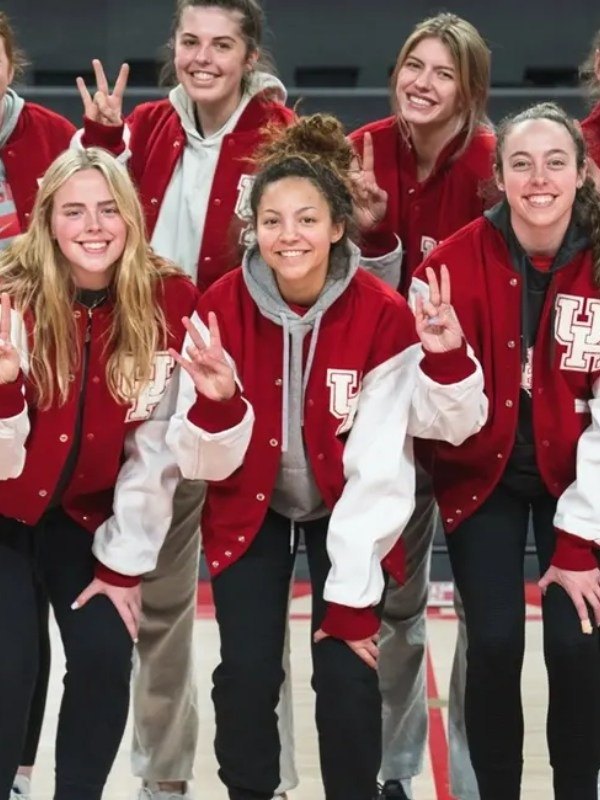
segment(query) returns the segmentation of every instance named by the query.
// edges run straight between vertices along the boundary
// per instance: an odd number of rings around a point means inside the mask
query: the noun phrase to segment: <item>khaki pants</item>
[[[382,780],[395,779],[408,780],[422,772],[424,752],[427,743],[428,717],[426,689],[426,614],[432,547],[437,519],[437,512],[428,475],[418,468],[415,511],[403,534],[407,557],[406,582],[401,586],[390,579],[386,593],[380,639],[379,673],[382,698],[383,737]],[[449,695],[449,764],[452,791],[457,800],[478,800],[479,795],[467,745],[464,717],[464,695],[466,672],[466,634],[462,604],[455,594],[455,606],[459,620],[459,635],[453,665]]]
[[[204,482],[183,480],[176,489],[172,524],[160,553],[156,569],[144,577],[142,585],[143,613],[134,665],[133,703],[134,731],[132,750],[132,769],[134,774],[150,784],[159,781],[190,781],[193,777],[193,766],[198,740],[198,709],[193,650],[193,638],[200,550],[199,522],[205,487]],[[279,712],[281,747],[281,792],[294,788],[298,782],[293,759],[293,717],[291,697],[289,640],[288,634],[284,659],[286,678],[282,691]]]

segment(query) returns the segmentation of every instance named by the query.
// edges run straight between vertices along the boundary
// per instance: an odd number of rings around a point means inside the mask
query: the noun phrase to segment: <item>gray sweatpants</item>
[[[193,766],[198,740],[198,707],[194,660],[193,631],[195,615],[200,549],[199,521],[205,487],[205,482],[182,480],[175,494],[172,524],[160,553],[156,569],[144,577],[142,588],[143,611],[134,665],[133,703],[134,731],[131,760],[133,773],[148,783],[160,781],[190,781],[193,777]],[[278,708],[281,744],[281,792],[294,788],[298,782],[293,757],[294,752],[289,640],[288,634],[283,664],[286,675]]]
[[[428,721],[426,686],[426,614],[432,547],[437,519],[437,512],[428,475],[418,468],[415,511],[403,534],[407,558],[406,581],[402,587],[390,579],[386,594],[380,640],[379,673],[383,707],[383,752],[381,775],[383,781],[390,779],[409,780],[421,772],[427,739]],[[455,595],[455,606],[459,620],[459,633],[452,671],[449,695],[449,746],[451,790],[457,800],[479,800],[476,781],[470,761],[464,722],[464,691],[466,671],[466,634],[462,605]]]

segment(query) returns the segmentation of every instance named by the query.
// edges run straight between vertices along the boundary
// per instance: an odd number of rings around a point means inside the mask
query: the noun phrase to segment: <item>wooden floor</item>
[[[430,743],[427,763],[423,775],[414,781],[413,791],[415,800],[452,800],[447,788],[446,756],[447,748],[444,710],[456,628],[456,623],[452,613],[445,610],[432,610],[428,624],[430,647]],[[323,794],[319,777],[313,714],[313,698],[309,683],[309,598],[301,595],[292,602],[292,639],[296,745],[300,785],[290,796],[290,800],[321,800]],[[541,632],[538,607],[533,597],[533,605],[528,606],[527,639],[527,653],[523,684],[526,719],[525,772],[522,797],[528,800],[548,800],[552,796],[546,755],[545,734],[546,683],[543,670]],[[196,765],[197,775],[194,787],[197,800],[225,800],[226,795],[216,775],[216,766],[212,752],[213,716],[210,698],[210,676],[218,655],[218,634],[210,608],[201,606],[195,632],[201,700],[201,733]],[[34,780],[33,800],[51,800],[53,780],[53,739],[62,685],[63,660],[57,630],[53,628],[53,663],[48,709]],[[137,785],[129,770],[130,728],[129,726],[104,795],[107,800],[135,800]]]

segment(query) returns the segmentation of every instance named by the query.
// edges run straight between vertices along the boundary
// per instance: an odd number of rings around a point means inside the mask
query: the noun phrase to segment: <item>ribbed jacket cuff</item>
[[[327,634],[338,639],[348,641],[355,641],[367,638],[376,634],[380,627],[380,621],[375,612],[373,607],[355,608],[333,603],[328,603],[324,619],[320,627]]]
[[[561,569],[576,571],[586,571],[594,569],[598,567],[598,561],[595,554],[595,546],[592,541],[586,540],[557,528],[556,529],[556,541],[554,553],[551,562],[552,565]]]
[[[188,412],[188,420],[194,425],[210,433],[217,433],[234,427],[240,423],[245,415],[247,406],[243,400],[240,392],[236,389],[234,396],[228,400],[220,401],[210,399],[201,394],[197,394],[196,401]]]
[[[455,350],[439,353],[432,352],[423,348],[425,355],[420,364],[422,371],[432,380],[440,384],[448,384],[457,383],[465,379],[476,371],[476,363],[468,356],[466,344],[464,338],[461,346]]]
[[[96,562],[94,573],[95,577],[109,584],[116,586],[128,588],[138,585],[141,581],[141,576],[130,576],[119,573],[112,570],[100,562]]]
[[[0,384],[0,418],[7,419],[16,416],[22,412],[25,405],[25,399],[23,393],[24,376],[21,370],[14,383]]]
[[[108,150],[114,155],[119,155],[125,148],[125,144],[123,140],[124,124],[116,126],[107,125],[94,121],[89,118],[84,116],[84,129],[81,141],[84,148],[97,146]]]

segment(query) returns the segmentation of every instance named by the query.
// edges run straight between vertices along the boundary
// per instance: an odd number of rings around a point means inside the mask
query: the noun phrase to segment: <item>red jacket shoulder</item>
[[[170,117],[176,115],[175,109],[167,98],[164,99],[142,103],[136,106],[130,114],[127,119],[128,124],[132,126],[142,125],[147,125],[152,126],[164,121]]]
[[[159,285],[159,296],[164,303],[168,305],[174,304],[189,309],[183,313],[189,314],[194,309],[198,301],[200,295],[198,289],[188,276],[184,274],[174,274],[163,277]]]
[[[349,137],[352,142],[362,141],[366,133],[370,133],[374,138],[387,137],[397,137],[399,133],[396,116],[390,116],[385,118],[368,123],[352,132]]]
[[[464,153],[460,156],[459,160],[466,169],[471,172],[478,178],[482,179],[491,178],[493,175],[493,165],[496,142],[496,137],[491,128],[482,126],[476,130],[472,139]]]
[[[443,264],[447,264],[448,268],[454,271],[462,266],[471,271],[472,265],[468,258],[474,249],[479,249],[484,246],[494,238],[500,235],[485,216],[480,216],[461,228],[438,244],[431,253],[415,271],[414,278],[425,280],[425,267],[430,266],[436,267]]]
[[[25,125],[39,127],[44,129],[44,135],[53,134],[59,136],[64,136],[65,142],[65,148],[76,131],[75,127],[69,120],[57,113],[43,106],[27,101],[24,105],[20,116],[19,123],[21,122]]]

